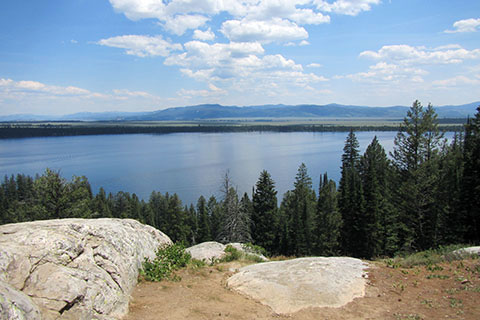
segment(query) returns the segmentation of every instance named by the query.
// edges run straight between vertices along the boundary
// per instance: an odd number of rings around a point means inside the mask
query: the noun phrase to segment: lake
[[[207,197],[211,195],[219,196],[222,179],[227,169],[241,196],[245,191],[250,194],[262,170],[266,169],[272,176],[280,199],[287,190],[293,189],[293,184],[298,167],[303,162],[307,165],[308,171],[313,180],[314,188],[318,188],[319,175],[327,171],[330,178],[338,182],[340,175],[340,168],[346,132],[325,132],[319,133],[305,132],[283,133],[252,132],[248,133],[183,133],[156,135],[139,134],[34,138],[0,140],[0,176],[22,173],[30,175],[41,174],[47,167],[61,172],[62,176],[69,179],[74,175],[87,177],[95,194],[101,186],[108,192],[127,191],[147,200],[153,190],[162,192],[177,193],[185,204],[195,203],[200,195]],[[387,151],[393,150],[393,142],[396,132],[357,132],[357,136],[362,154],[375,135]]]

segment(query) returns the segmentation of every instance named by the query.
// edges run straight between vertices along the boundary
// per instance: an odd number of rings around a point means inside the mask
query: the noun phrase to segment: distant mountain
[[[402,119],[406,114],[409,107],[403,106],[377,107],[360,106],[333,104],[323,105],[265,105],[241,107],[235,106],[224,106],[217,104],[205,104],[193,106],[179,107],[150,112],[110,112],[92,113],[88,112],[59,116],[35,115],[22,114],[16,115],[0,116],[0,121],[128,121],[187,121],[217,119],[230,119],[234,118],[249,119],[290,118],[306,118],[310,119],[319,118],[377,118]],[[464,118],[475,115],[476,107],[480,105],[480,101],[468,104],[455,106],[450,105],[435,107],[439,118]]]

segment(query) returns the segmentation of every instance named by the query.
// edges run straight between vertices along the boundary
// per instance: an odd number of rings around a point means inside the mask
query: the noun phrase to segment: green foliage
[[[359,171],[360,164],[359,145],[357,139],[352,129],[346,139],[342,159],[341,178],[339,184],[339,208],[343,221],[341,233],[343,252],[350,256],[359,257],[367,257],[368,253],[367,236],[366,232],[367,222],[364,216],[365,209],[364,204],[364,199],[362,182]]]
[[[145,257],[140,274],[146,281],[161,281],[166,279],[171,280],[178,280],[177,276],[173,272],[188,265],[191,259],[191,255],[185,251],[185,247],[181,244],[175,244],[164,247],[157,250],[155,259],[151,260]],[[194,262],[197,266],[198,263]]]
[[[338,208],[337,196],[338,192],[334,181],[328,179],[327,173],[325,173],[322,180],[320,176],[318,203],[317,201],[317,222],[315,231],[316,237],[315,250],[315,254],[323,256],[332,256],[338,254],[340,251],[340,234],[342,223],[342,218]]]
[[[225,251],[226,255],[221,259],[220,258],[220,262],[229,262],[233,261],[238,260],[243,256],[243,253],[234,247],[230,245],[227,245],[224,251]]]
[[[243,244],[243,249],[244,247],[245,251],[260,255],[266,256],[268,255],[267,250],[259,245],[257,245],[250,243],[247,243]]]
[[[411,268],[415,266],[423,265],[427,267],[430,271],[440,271],[438,264],[442,262],[448,262],[456,260],[461,260],[468,256],[462,254],[454,253],[455,250],[465,247],[465,245],[449,245],[447,246],[441,246],[435,249],[431,249],[423,251],[413,253],[405,254],[398,254],[395,258],[389,259],[384,260],[387,266],[394,268]]]
[[[261,173],[256,185],[252,200],[252,239],[256,244],[265,248],[270,253],[278,251],[278,226],[279,222],[278,220],[277,197],[276,198],[277,192],[275,189],[275,184],[270,175],[265,169]]]

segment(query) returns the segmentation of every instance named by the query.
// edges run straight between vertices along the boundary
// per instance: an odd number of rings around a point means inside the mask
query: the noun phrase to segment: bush
[[[405,268],[409,268],[420,265],[429,266],[437,264],[443,262],[450,262],[456,260],[461,260],[468,257],[468,255],[454,253],[455,250],[465,247],[464,245],[449,245],[447,246],[441,246],[436,249],[431,249],[419,252],[407,254],[400,254],[394,258],[385,260],[387,266],[394,268],[400,267]]]
[[[146,257],[143,263],[143,267],[139,274],[147,281],[160,281],[165,279],[174,280],[178,280],[179,278],[173,274],[173,272],[187,265],[191,259],[191,255],[185,251],[185,247],[180,244],[175,244],[160,248],[157,250],[155,259],[152,261]]]
[[[248,252],[260,255],[267,256],[267,252],[266,249],[258,245],[255,245],[251,243],[247,243],[243,244],[243,246],[246,252]]]
[[[226,254],[226,256],[221,259],[220,258],[220,262],[230,262],[235,260],[239,260],[242,256],[243,255],[242,252],[230,245],[227,245],[224,251]]]

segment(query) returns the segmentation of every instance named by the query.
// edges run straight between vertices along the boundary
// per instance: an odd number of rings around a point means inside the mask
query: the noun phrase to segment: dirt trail
[[[235,270],[245,264],[234,262],[195,270],[187,269],[177,273],[183,279],[178,282],[167,281],[155,283],[141,282],[134,290],[127,320],[182,319],[304,319],[434,319],[480,319],[480,259],[443,263],[433,267],[416,267],[408,269],[386,267],[383,263],[373,263],[374,267],[368,269],[369,277],[365,297],[356,299],[342,308],[313,308],[287,315],[276,314],[268,307],[241,295],[226,287],[226,280]]]

